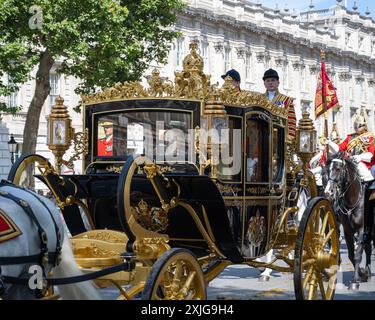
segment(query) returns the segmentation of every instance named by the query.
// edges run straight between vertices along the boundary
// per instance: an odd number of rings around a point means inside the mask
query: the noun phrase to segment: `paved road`
[[[294,300],[293,275],[285,273],[273,272],[270,281],[265,283],[257,281],[260,272],[256,269],[241,265],[235,265],[227,268],[215,279],[209,284],[207,292],[209,300],[234,300]],[[338,276],[338,283],[336,290],[335,299],[342,300],[375,300],[375,250],[373,251],[372,260],[372,278],[370,282],[366,283],[361,283],[359,291],[351,291],[347,289],[353,275],[353,268],[348,259],[347,250],[345,244],[341,245],[342,262]],[[111,288],[101,290],[104,299],[116,299],[118,294],[118,290]],[[362,262],[364,265],[364,256]]]

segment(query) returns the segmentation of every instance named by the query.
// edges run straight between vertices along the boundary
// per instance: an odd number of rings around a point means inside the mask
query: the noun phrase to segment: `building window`
[[[179,38],[178,40],[177,38],[177,42],[176,59],[176,66],[178,67],[182,67],[183,58],[185,54],[185,43],[184,38]]]
[[[7,98],[7,104],[9,108],[16,107],[19,105],[18,98],[18,89],[17,91],[10,94]],[[13,86],[14,84],[10,76],[9,75],[7,80],[8,82],[8,86]]]
[[[206,73],[209,69],[209,60],[208,47],[208,43],[206,42],[201,42],[200,49],[200,53],[203,59],[204,65],[204,71],[206,71]]]
[[[358,46],[359,50],[363,49],[362,46],[363,48],[364,37],[360,36],[358,42]]]
[[[59,75],[55,73],[51,73],[50,76],[50,88],[51,86],[50,95],[50,105],[51,107],[55,105],[56,102],[55,101],[58,96],[58,89]]]
[[[347,47],[351,47],[351,33],[348,33],[348,31],[345,35],[345,46]]]
[[[225,48],[224,57],[224,70],[225,68],[224,72],[228,71],[230,68],[230,53],[231,49],[229,48]]]

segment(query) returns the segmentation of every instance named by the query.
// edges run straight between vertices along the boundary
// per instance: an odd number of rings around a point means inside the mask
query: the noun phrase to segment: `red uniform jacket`
[[[98,140],[98,156],[112,156],[113,154],[113,137],[111,137],[111,139],[107,141],[105,138],[103,139]]]
[[[366,166],[369,170],[373,164],[375,166],[375,157],[374,134],[367,132],[360,135],[353,134],[349,134],[345,140],[339,145],[341,151],[346,151],[350,155],[358,155],[364,153],[370,152],[372,154],[372,158],[370,162],[362,161]]]

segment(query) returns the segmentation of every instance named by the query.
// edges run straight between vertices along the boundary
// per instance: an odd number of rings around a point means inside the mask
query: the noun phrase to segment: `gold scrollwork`
[[[107,172],[111,173],[115,173],[120,174],[122,172],[123,166],[119,166],[111,165],[113,166],[108,166],[106,169]]]
[[[230,194],[235,194],[242,190],[240,187],[237,187],[233,185],[227,184],[222,184],[216,181],[216,185],[221,194],[225,194],[232,193]]]
[[[262,243],[266,234],[266,228],[264,220],[265,220],[263,216],[261,216],[259,210],[256,212],[256,216],[251,216],[250,220],[246,235],[247,237],[248,242],[250,246],[259,247]]]
[[[62,160],[62,162],[66,167],[70,169],[74,169],[74,161],[79,160],[81,155],[82,155],[83,159],[87,153],[88,149],[88,138],[89,134],[88,133],[88,129],[86,128],[84,132],[79,132],[74,134],[73,139],[74,148],[74,152],[68,161]]]
[[[114,100],[154,97],[159,98],[163,97],[208,100],[206,101],[221,99],[224,105],[236,105],[245,107],[252,106],[262,106],[269,110],[272,114],[282,118],[287,118],[287,111],[272,104],[268,100],[263,94],[244,90],[240,92],[233,86],[231,77],[227,77],[223,86],[219,88],[215,85],[211,85],[211,76],[204,73],[204,60],[198,53],[198,48],[196,43],[190,43],[190,53],[183,59],[183,70],[174,72],[175,77],[174,82],[166,78],[160,76],[160,71],[156,68],[146,78],[149,86],[146,90],[139,81],[123,83],[117,83],[113,87],[104,89],[102,92],[82,96],[82,100],[83,104],[91,104]]]
[[[245,190],[251,193],[257,194],[261,194],[266,193],[270,191],[270,189],[266,187],[250,187]]]
[[[165,238],[160,237],[162,238],[144,238],[138,239],[134,242],[133,247],[134,252],[136,253],[137,257],[138,260],[147,259],[156,259],[160,256],[165,252],[171,248],[168,244],[168,240]]]

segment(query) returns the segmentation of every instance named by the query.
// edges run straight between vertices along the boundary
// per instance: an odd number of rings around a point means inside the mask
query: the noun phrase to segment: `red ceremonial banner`
[[[325,61],[322,59],[321,66],[321,71],[319,75],[318,80],[315,99],[315,112],[316,118],[323,114],[330,109],[338,105],[338,100],[336,91],[331,80],[330,80],[326,71]],[[325,107],[324,102],[323,97],[325,97]]]

